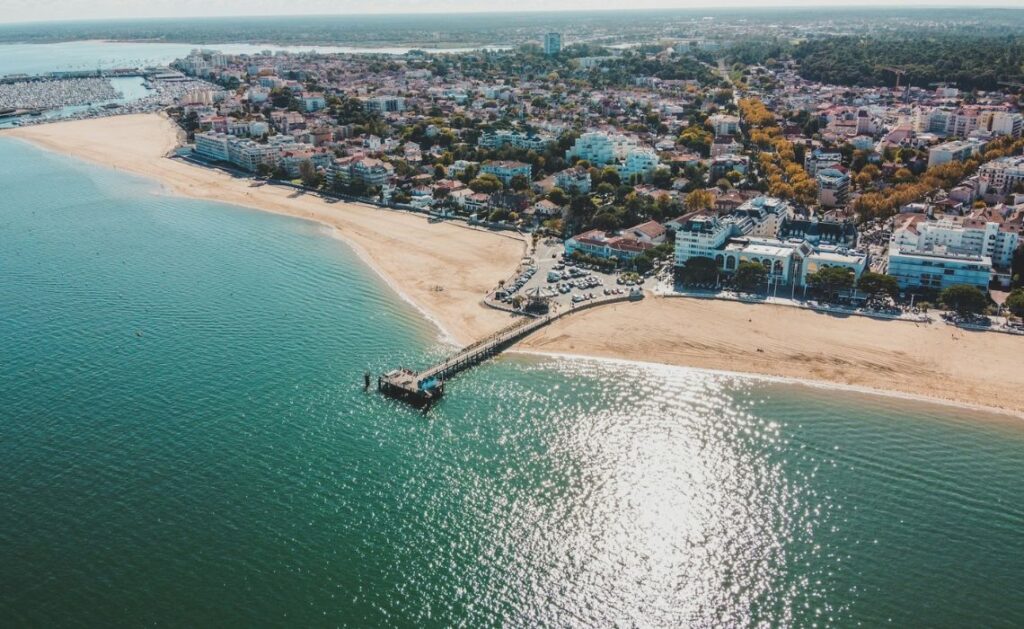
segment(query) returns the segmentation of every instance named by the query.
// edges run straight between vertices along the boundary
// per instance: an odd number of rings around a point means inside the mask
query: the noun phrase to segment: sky
[[[755,0],[518,0],[513,3],[483,3],[478,0],[376,0],[371,3],[354,0],[0,0],[0,23],[9,22],[126,18],[227,16],[234,15],[304,15],[429,12],[542,11],[613,9],[724,8],[787,6],[822,6],[821,0],[780,0],[767,2]],[[985,6],[1021,8],[1022,0],[984,0],[977,2],[962,0],[830,0],[828,6],[884,6],[892,8],[922,6]]]

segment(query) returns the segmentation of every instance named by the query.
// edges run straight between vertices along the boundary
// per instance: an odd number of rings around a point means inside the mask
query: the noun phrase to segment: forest
[[[800,62],[800,73],[804,79],[842,85],[874,86],[895,85],[895,75],[886,69],[893,66],[906,72],[901,83],[927,88],[937,83],[945,83],[966,90],[994,90],[1002,87],[1000,82],[1024,83],[1024,35],[1007,35],[996,37],[981,35],[968,36],[960,34],[955,36],[887,37],[838,37],[810,40],[797,45],[792,51],[792,58]],[[779,47],[765,46],[763,50],[779,54]]]

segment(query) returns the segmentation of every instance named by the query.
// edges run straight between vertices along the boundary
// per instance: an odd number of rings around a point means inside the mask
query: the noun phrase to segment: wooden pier
[[[438,400],[443,395],[445,381],[452,376],[499,353],[525,336],[556,319],[563,313],[551,313],[543,316],[520,321],[474,343],[458,351],[441,362],[419,372],[403,368],[393,370],[380,376],[378,380],[378,390],[387,395],[418,405],[428,405]]]
[[[643,299],[642,293],[636,292],[629,295],[607,297],[582,304],[572,308],[521,320],[456,352],[440,362],[420,372],[404,368],[395,369],[378,377],[378,391],[392,397],[420,406],[428,406],[443,397],[446,379],[501,352],[531,333],[563,316],[601,305]]]

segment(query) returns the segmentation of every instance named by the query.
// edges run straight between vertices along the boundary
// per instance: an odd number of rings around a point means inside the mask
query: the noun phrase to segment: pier
[[[446,380],[458,373],[500,353],[531,333],[563,316],[599,305],[642,299],[642,292],[627,296],[617,296],[594,301],[573,309],[555,312],[522,320],[459,350],[442,361],[422,371],[417,372],[406,368],[395,369],[378,377],[378,392],[420,406],[428,406],[443,397]]]

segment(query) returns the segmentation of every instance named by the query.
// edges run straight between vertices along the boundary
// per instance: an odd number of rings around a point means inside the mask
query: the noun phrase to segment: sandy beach
[[[23,138],[43,148],[156,180],[170,193],[195,198],[217,201],[313,220],[335,228],[335,235],[353,247],[358,254],[402,294],[438,323],[445,335],[462,344],[509,324],[509,315],[480,305],[485,294],[515,269],[525,252],[525,242],[512,235],[501,235],[452,223],[429,223],[424,216],[378,208],[358,203],[328,202],[316,195],[305,195],[280,186],[254,185],[253,181],[165,157],[178,146],[178,129],[169,119],[152,113],[46,124],[4,131],[0,134]]]
[[[522,342],[522,350],[613,358],[830,382],[1022,413],[1024,406],[1024,337],[964,331],[942,324],[918,324],[828,315],[787,307],[708,300],[649,297],[642,302],[607,306],[567,317]],[[250,181],[164,157],[178,144],[176,128],[169,120],[156,115],[134,115],[36,126],[5,132],[52,150],[158,180],[173,194],[225,202],[315,220],[330,226],[399,291],[416,304],[457,341],[465,343],[509,323],[508,316],[480,305],[485,292],[512,272],[524,252],[524,243],[505,236],[446,223],[430,224],[423,217],[351,203],[327,203],[323,199],[274,186],[256,186]]]

